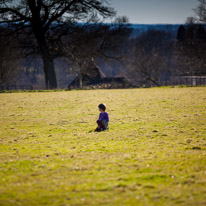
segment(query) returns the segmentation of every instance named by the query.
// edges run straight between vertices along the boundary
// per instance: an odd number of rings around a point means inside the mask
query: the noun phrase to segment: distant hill
[[[131,24],[132,29],[133,27],[132,37],[134,37],[138,36],[142,33],[144,32],[152,29],[153,30],[157,30],[170,31],[175,34],[176,34],[178,29],[181,24]]]
[[[157,30],[170,31],[174,33],[175,35],[178,29],[180,25],[181,27],[181,24],[130,24],[130,26],[133,30],[132,35],[132,37],[140,36],[139,35],[144,32],[152,29],[153,30]],[[9,25],[6,23],[0,23],[1,28],[2,27],[6,27],[5,28]],[[77,23],[77,25],[86,25],[83,23]],[[58,23],[53,23],[53,25],[55,25]],[[111,25],[107,23],[105,23],[108,25]],[[91,24],[93,24],[92,22]]]

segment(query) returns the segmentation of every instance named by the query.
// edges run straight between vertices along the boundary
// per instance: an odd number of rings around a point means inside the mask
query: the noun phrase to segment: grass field
[[[139,206],[162,205],[171,206],[176,205],[195,206],[206,206],[206,87],[198,88],[160,88],[146,89],[75,91],[65,92],[23,93],[0,94],[0,206],[64,206],[68,205],[75,206]],[[95,129],[98,116],[97,105],[102,102],[106,103],[110,117],[110,130],[102,133],[95,133],[90,130]]]

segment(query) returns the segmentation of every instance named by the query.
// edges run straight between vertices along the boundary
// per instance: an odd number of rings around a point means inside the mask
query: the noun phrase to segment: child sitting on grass
[[[98,126],[95,131],[96,132],[100,132],[106,130],[108,130],[109,116],[107,112],[106,111],[106,105],[104,104],[100,104],[98,107],[100,112],[99,117],[99,119],[97,121]]]

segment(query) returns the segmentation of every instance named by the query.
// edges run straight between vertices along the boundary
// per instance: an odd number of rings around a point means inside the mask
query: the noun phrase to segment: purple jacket
[[[99,120],[103,121],[103,120],[107,122],[109,122],[109,116],[107,112],[103,113],[100,113],[99,118]]]

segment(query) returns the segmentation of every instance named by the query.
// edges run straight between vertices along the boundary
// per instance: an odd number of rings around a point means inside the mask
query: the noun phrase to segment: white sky
[[[130,21],[130,23],[149,24],[161,24],[165,23],[168,24],[185,23],[187,17],[195,15],[193,9],[197,7],[199,1],[195,0],[110,0],[107,2],[110,2],[111,6],[115,8],[120,16],[125,15],[129,17]]]

